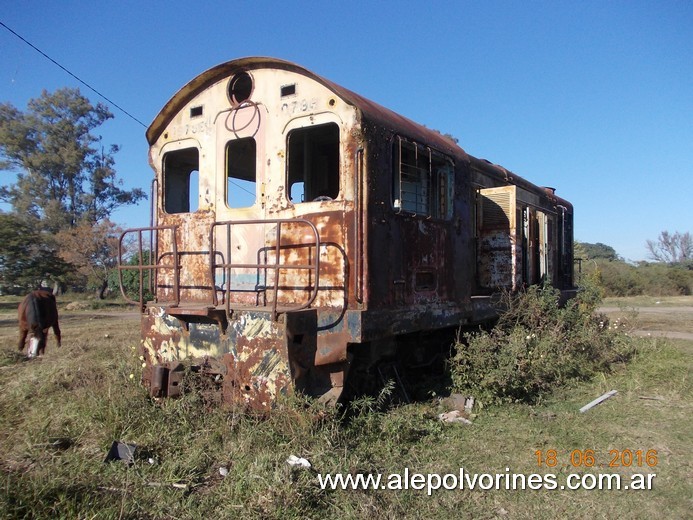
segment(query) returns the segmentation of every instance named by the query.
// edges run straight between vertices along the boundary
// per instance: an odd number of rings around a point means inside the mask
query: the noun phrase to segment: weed
[[[474,395],[483,402],[536,402],[556,388],[574,379],[584,380],[601,371],[608,371],[612,364],[625,361],[635,353],[635,347],[627,333],[629,326],[619,320],[612,324],[606,316],[594,313],[601,300],[601,292],[597,285],[586,281],[576,296],[563,306],[559,305],[560,292],[549,286],[533,286],[519,294],[505,296],[505,311],[493,330],[467,333],[458,339],[456,353],[451,362],[453,384],[456,391],[467,395]]]

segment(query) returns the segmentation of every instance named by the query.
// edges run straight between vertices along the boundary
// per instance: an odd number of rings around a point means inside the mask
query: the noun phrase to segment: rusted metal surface
[[[183,366],[194,367],[218,382],[224,397],[236,403],[242,403],[254,409],[268,409],[277,396],[290,391],[291,376],[286,348],[284,323],[271,319],[268,313],[240,312],[234,320],[228,322],[225,331],[216,323],[209,319],[189,320],[191,315],[171,315],[171,309],[150,305],[142,318],[142,355],[146,365],[143,374],[143,382],[154,396],[167,397],[179,395]]]
[[[211,301],[214,288],[210,273],[208,256],[209,246],[209,228],[214,221],[214,214],[210,211],[199,211],[194,213],[167,215],[160,218],[160,222],[164,225],[175,227],[176,254],[174,252],[172,234],[159,234],[157,255],[159,263],[167,266],[177,264],[177,270],[180,279],[176,281],[173,277],[174,269],[168,269],[157,276],[157,286],[158,300],[164,302],[188,302],[205,303]],[[176,295],[176,283],[179,289]]]
[[[480,285],[484,288],[491,289],[500,287],[516,291],[520,282],[521,260],[517,235],[516,206],[516,191],[515,186],[504,187],[484,189],[480,190],[480,201],[478,205],[479,223],[479,271]]]
[[[151,261],[127,267],[121,250],[121,270],[136,269],[141,291],[132,297],[143,309],[142,324],[144,381],[154,396],[176,396],[187,369],[205,376],[226,400],[265,410],[279,395],[296,390],[312,395],[338,395],[352,374],[376,373],[377,362],[393,362],[395,338],[492,318],[496,310],[492,296],[502,289],[521,290],[525,285],[547,281],[567,290],[572,289],[572,206],[549,189],[540,188],[504,168],[469,155],[449,139],[290,62],[269,58],[244,58],[216,66],[189,82],[166,104],[147,131],[151,164],[155,172],[153,217],[150,227],[128,231],[140,258],[146,253],[148,236],[152,245]],[[403,178],[402,154],[415,153],[414,169]],[[419,178],[419,150],[428,157],[428,176]],[[153,302],[144,302],[145,273],[152,282]],[[401,194],[414,197],[403,206]],[[333,148],[330,135],[339,136]],[[232,87],[248,83],[247,90]],[[292,193],[298,184],[303,194]]]
[[[345,102],[358,108],[364,117],[377,123],[384,128],[396,129],[413,139],[430,144],[440,151],[449,151],[456,150],[456,155],[466,155],[452,140],[380,105],[309,70],[294,63],[274,58],[260,57],[250,57],[235,60],[217,65],[192,80],[175,94],[162,109],[147,131],[147,138],[151,146],[157,141],[176,115],[194,99],[198,94],[216,83],[232,76],[239,71],[250,71],[266,69],[287,71],[307,78],[324,86]]]
[[[234,321],[232,325],[236,341],[231,344],[231,353],[224,357],[229,369],[228,382],[224,384],[226,392],[231,392],[234,400],[253,404],[257,407],[268,408],[279,394],[289,392],[291,380],[285,341],[284,324],[250,313],[243,313],[239,319]]]
[[[214,222],[210,227],[210,266],[215,285],[221,288],[228,316],[233,304],[245,304],[257,307],[268,306],[273,315],[305,309],[315,301],[319,289],[320,259],[322,252],[319,233],[314,224],[306,219],[266,219],[256,220]],[[264,229],[265,244],[257,248],[258,259],[253,264],[235,261],[234,249],[243,247],[233,243],[232,228],[253,226]],[[214,291],[212,304],[219,305],[218,291]],[[249,294],[250,300],[238,297]]]

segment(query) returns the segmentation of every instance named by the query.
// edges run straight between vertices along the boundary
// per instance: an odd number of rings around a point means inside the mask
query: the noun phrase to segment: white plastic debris
[[[467,413],[471,413],[474,406],[475,401],[474,397],[467,397],[465,400],[464,408]]]
[[[453,410],[446,413],[442,413],[438,415],[439,420],[443,422],[452,423],[460,423],[470,425],[474,423],[461,415],[461,412],[458,410]]]
[[[583,413],[604,401],[612,397],[618,393],[615,389],[602,395],[596,399],[579,409],[582,414]]]
[[[219,467],[219,472],[222,477],[226,477],[227,476],[229,472],[228,468],[224,467]]]
[[[295,456],[296,455],[290,455],[286,461],[290,466],[297,466],[306,468],[310,468],[311,464],[307,459]]]

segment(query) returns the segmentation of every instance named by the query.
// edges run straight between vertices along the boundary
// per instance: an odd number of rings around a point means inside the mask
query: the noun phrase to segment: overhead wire
[[[126,115],[145,128],[148,126],[126,110],[76,75],[69,70],[19,34],[0,20],[0,25],[51,62],[102,98]],[[254,196],[255,194],[229,178],[230,183],[235,185],[242,190]]]
[[[51,62],[99,96],[121,112],[145,128],[147,128],[147,125],[134,116],[129,112],[103,94],[62,65],[16,32],[0,20],[0,25]]]

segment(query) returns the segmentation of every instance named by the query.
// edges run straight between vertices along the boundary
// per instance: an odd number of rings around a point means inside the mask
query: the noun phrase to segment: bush
[[[693,270],[687,263],[675,264],[651,263],[643,262],[637,265],[632,265],[622,261],[608,261],[602,259],[583,263],[583,271],[582,276],[597,276],[605,291],[605,296],[617,296],[617,297],[646,295],[653,296],[676,296],[693,294]]]
[[[636,296],[644,294],[647,282],[641,271],[636,267],[621,261],[606,261],[600,260],[588,265],[587,270],[588,275],[596,278],[605,291],[605,295],[621,297],[630,296]]]
[[[451,362],[451,373],[454,391],[475,397],[482,402],[536,402],[555,388],[573,380],[589,378],[598,372],[608,370],[613,363],[625,361],[634,353],[635,347],[627,333],[627,325],[620,321],[610,324],[605,316],[594,312],[601,301],[602,291],[594,279],[589,279],[580,289],[577,295],[564,306],[559,306],[560,292],[551,287],[532,286],[521,294],[506,296],[504,304],[508,307],[493,330],[463,334],[456,346],[456,353]]]
[[[688,269],[682,264],[669,265],[656,263],[658,264],[644,264],[638,267],[643,276],[646,281],[644,293],[654,296],[671,296],[688,295],[693,294],[693,270]]]

